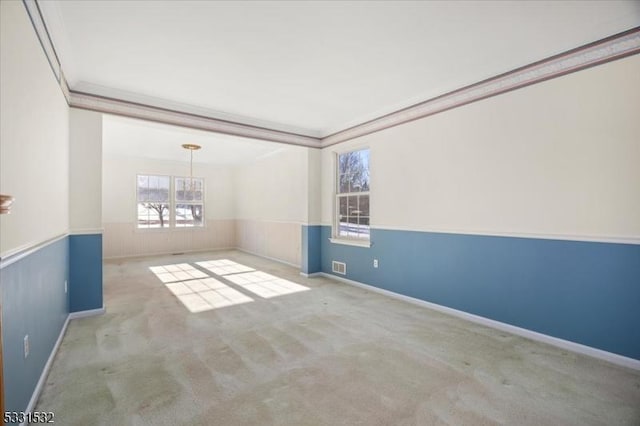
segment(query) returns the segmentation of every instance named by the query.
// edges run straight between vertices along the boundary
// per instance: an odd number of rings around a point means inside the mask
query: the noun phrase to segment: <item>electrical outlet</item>
[[[65,280],[64,285],[64,289],[65,295],[68,291],[68,289],[67,280]]]
[[[30,336],[26,335],[24,337],[24,358],[26,359],[29,355],[30,350],[29,341],[29,337]]]
[[[374,268],[378,268],[378,259],[374,259],[373,262],[373,266]]]

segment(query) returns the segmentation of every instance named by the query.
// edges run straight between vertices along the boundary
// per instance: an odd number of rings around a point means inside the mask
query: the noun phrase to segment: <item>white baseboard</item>
[[[34,391],[27,407],[25,413],[30,413],[34,411],[38,400],[44,386],[47,378],[54,359],[64,336],[70,319],[70,315],[67,316],[54,346],[43,369]],[[28,423],[24,422],[19,425],[24,426]]]
[[[428,308],[479,324],[510,333],[533,340],[548,344],[573,352],[610,362],[614,364],[633,369],[640,370],[640,360],[638,360],[573,342],[540,333],[458,310],[382,289],[356,281],[340,277],[327,273],[322,272],[317,275],[355,286],[413,304]]]
[[[172,251],[154,253],[136,254],[117,256],[113,256],[103,257],[104,261],[120,260],[133,259],[138,259],[161,256],[165,256],[176,255],[176,250]],[[178,255],[183,254],[196,254],[201,253],[221,251],[232,250],[237,250],[237,247],[222,247],[220,248],[210,248],[191,250],[183,250],[178,253]]]
[[[317,272],[308,274],[303,272],[300,272],[300,275],[306,278],[311,278],[315,277],[322,276],[323,273],[321,272]]]
[[[100,315],[105,314],[106,310],[104,306],[101,308],[90,310],[81,311],[69,313],[69,319],[78,319],[83,318]]]
[[[65,321],[54,346],[42,371],[39,379],[33,393],[25,412],[26,413],[30,413],[34,411],[38,400],[44,386],[54,359],[67,329],[69,322],[74,319],[83,318],[104,314],[106,310],[103,306],[102,308],[77,312],[69,313]],[[21,426],[26,426],[26,422],[19,425]]]
[[[280,263],[297,268],[299,269],[301,265],[299,265],[285,261],[281,259],[266,256],[262,254],[250,251],[242,248],[237,247],[234,249],[248,254],[249,254],[266,259]]]

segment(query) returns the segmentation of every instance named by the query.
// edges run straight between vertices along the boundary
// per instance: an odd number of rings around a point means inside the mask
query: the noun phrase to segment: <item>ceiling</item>
[[[103,152],[106,157],[132,157],[150,159],[189,162],[189,152],[182,148],[182,144],[189,143],[201,145],[202,149],[194,152],[194,163],[198,163],[218,165],[234,165],[245,164],[287,149],[300,149],[299,147],[214,133],[111,115],[103,115]]]
[[[446,2],[284,1],[235,2],[189,1],[64,1],[40,1],[39,4],[71,90],[106,96],[321,138],[374,118],[547,57],[637,26],[640,22],[640,1],[450,1]]]

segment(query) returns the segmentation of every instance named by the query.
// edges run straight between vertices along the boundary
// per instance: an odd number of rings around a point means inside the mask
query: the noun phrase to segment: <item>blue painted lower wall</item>
[[[363,248],[330,243],[331,227],[321,227],[321,271],[331,273],[331,260],[347,262],[347,278],[394,292],[570,341],[640,360],[640,245],[437,233],[372,229],[371,234],[372,248]],[[379,259],[379,268],[373,268],[373,259]]]
[[[2,300],[3,369],[5,394],[5,411],[25,411],[31,398],[37,383],[68,315],[68,299],[64,289],[65,282],[68,278],[68,238],[62,238],[19,260],[0,269],[0,288]],[[23,339],[25,335],[29,335],[30,355],[24,359]]]
[[[321,234],[321,226],[317,225],[302,225],[302,272],[308,274],[319,272],[321,271],[321,242],[320,238]]]
[[[102,277],[102,235],[71,235],[44,246],[36,251],[12,263],[6,262],[0,270],[0,291],[2,302],[3,369],[5,391],[5,410],[10,411],[25,411],[34,392],[38,381],[51,354],[69,313],[103,308]],[[29,335],[30,353],[26,360],[24,356],[24,335]],[[65,294],[65,281],[69,283]]]
[[[70,288],[69,286],[70,303],[69,312],[76,312],[103,308],[103,290],[102,286],[103,282],[102,269],[102,234],[91,234],[89,235],[71,235],[69,239],[70,261]]]

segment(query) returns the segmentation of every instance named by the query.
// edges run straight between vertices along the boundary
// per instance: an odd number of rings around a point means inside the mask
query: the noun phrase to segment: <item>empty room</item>
[[[3,424],[137,425],[640,425],[640,1],[149,1],[1,0],[0,5],[0,409]]]

